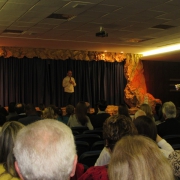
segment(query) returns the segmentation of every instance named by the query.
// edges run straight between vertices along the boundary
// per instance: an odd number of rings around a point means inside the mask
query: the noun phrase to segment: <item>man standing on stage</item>
[[[74,97],[73,98],[74,94],[74,86],[76,86],[76,84],[75,80],[72,76],[72,71],[70,70],[68,70],[67,75],[63,80],[62,85],[64,88],[64,101],[65,105],[64,103],[65,106],[70,104],[73,105],[74,105],[73,101]]]

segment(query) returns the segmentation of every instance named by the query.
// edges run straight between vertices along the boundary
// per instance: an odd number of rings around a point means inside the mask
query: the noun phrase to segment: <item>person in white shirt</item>
[[[67,75],[63,80],[62,83],[62,85],[64,89],[64,105],[66,106],[70,104],[71,105],[75,104],[73,102],[74,96],[73,98],[74,94],[74,88],[76,85],[75,79],[72,77],[72,71],[70,70],[68,70]]]

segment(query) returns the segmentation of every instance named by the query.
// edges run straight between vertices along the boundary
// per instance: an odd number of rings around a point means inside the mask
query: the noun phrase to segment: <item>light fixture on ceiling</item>
[[[170,52],[178,50],[180,50],[180,44],[173,44],[175,45],[171,45],[160,48],[158,48],[154,50],[149,51],[141,53],[142,54],[144,55],[142,56],[147,56],[159,54]]]
[[[96,37],[108,37],[108,33],[104,30],[102,26],[100,26],[100,31],[96,33]]]

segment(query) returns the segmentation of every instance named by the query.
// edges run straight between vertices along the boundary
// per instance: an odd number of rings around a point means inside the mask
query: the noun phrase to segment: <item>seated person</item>
[[[169,154],[174,151],[174,150],[170,144],[168,143],[157,134],[157,131],[155,122],[153,120],[146,116],[140,116],[136,118],[133,122],[136,127],[138,131],[138,134],[146,136],[150,138],[156,142],[157,144],[161,149],[160,149],[164,155],[164,156],[168,158]]]
[[[75,114],[71,115],[69,118],[69,120],[67,124],[70,127],[88,127],[89,130],[93,130],[94,129],[89,118],[86,114],[87,114],[87,108],[85,102],[82,101],[80,102],[76,105]]]
[[[103,137],[106,143],[105,146],[95,164],[95,166],[100,166],[107,165],[109,162],[111,155],[109,151],[109,147],[112,150],[116,142],[124,136],[127,135],[132,135],[137,134],[137,130],[133,123],[131,119],[123,115],[115,115],[111,116],[107,119],[106,120],[103,126]]]
[[[144,111],[146,113],[146,117],[147,116],[153,120],[154,122],[155,120],[155,119],[151,108],[149,104],[141,104],[140,107],[140,109]]]
[[[75,109],[73,105],[67,105],[66,108],[66,113],[63,117],[62,115],[62,122],[66,124],[68,123],[69,119],[70,116],[74,114],[74,109]]]
[[[102,128],[103,126],[103,124],[108,117],[110,117],[110,114],[105,112],[105,111],[107,107],[107,101],[103,100],[100,100],[98,103],[98,113],[91,118],[91,122],[94,128]]]
[[[6,122],[2,127],[0,134],[0,179],[5,180],[11,179],[12,180],[16,180],[20,179],[18,175],[15,170],[14,164],[15,160],[13,153],[14,141],[19,130],[23,128],[24,126],[24,125],[16,121],[12,121],[10,122]]]
[[[167,159],[163,155],[156,144],[152,140],[147,137],[138,135],[134,136],[124,136],[121,140],[117,142],[114,149],[112,153],[111,159],[108,168],[108,172],[109,180],[174,180],[173,172],[171,167]]]
[[[8,110],[9,114],[6,116],[6,120],[9,121],[10,118],[18,115],[15,110],[16,103],[14,102],[10,102],[8,106]]]
[[[33,104],[28,104],[25,106],[25,110],[27,117],[21,118],[18,120],[19,122],[25,125],[27,125],[41,119],[38,114]]]
[[[169,101],[171,102],[165,102],[162,107],[162,112],[165,119],[166,120],[162,123],[158,125],[157,124],[157,128],[158,134],[162,137],[168,135],[180,135],[180,124],[178,120],[176,118],[176,107],[173,102]]]

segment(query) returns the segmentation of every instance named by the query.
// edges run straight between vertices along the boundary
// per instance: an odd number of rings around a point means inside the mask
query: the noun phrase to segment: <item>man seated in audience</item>
[[[18,115],[15,110],[16,103],[14,102],[10,102],[8,106],[8,110],[9,114],[6,116],[6,120],[9,121],[10,118]]]
[[[177,135],[179,134],[180,136],[180,124],[176,118],[176,107],[173,102],[169,101],[171,102],[165,102],[162,107],[162,112],[165,119],[166,120],[162,123],[158,125],[157,126],[158,134],[162,137],[168,135]]]
[[[105,121],[110,115],[110,114],[105,112],[105,111],[107,107],[107,101],[103,100],[100,100],[98,103],[98,113],[91,118],[91,122],[94,128],[102,128],[103,126],[103,124]]]
[[[38,117],[38,115],[35,108],[33,104],[27,104],[25,107],[25,109],[27,117],[22,118],[21,117],[18,121],[25,125],[27,125],[41,119],[39,115]]]
[[[15,167],[17,172],[22,180],[26,179],[27,180],[36,180],[34,179],[43,180],[69,180],[74,174],[77,161],[76,149],[74,139],[72,132],[69,127],[59,121],[50,119],[41,120],[26,126],[18,132],[13,149],[16,161],[15,162]]]

